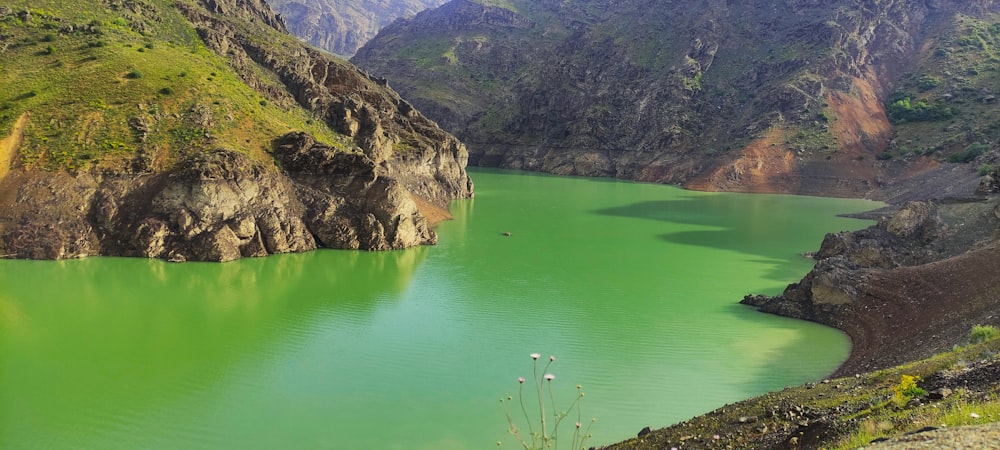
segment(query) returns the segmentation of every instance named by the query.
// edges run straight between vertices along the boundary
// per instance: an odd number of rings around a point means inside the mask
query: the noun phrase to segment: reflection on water
[[[476,200],[458,202],[451,208],[456,220],[440,225],[440,246],[382,253],[323,251],[225,263],[170,263],[126,258],[99,258],[62,262],[0,261],[0,448],[482,448],[508,438],[497,398],[515,392],[517,376],[529,375],[528,352],[558,354],[556,391],[559,398],[572,398],[577,382],[586,386],[585,414],[597,417],[594,445],[624,438],[646,425],[661,426],[750,395],[827,375],[846,354],[847,340],[834,330],[760,314],[734,303],[747,292],[776,292],[809,269],[798,254],[813,249],[824,232],[862,226],[864,222],[833,218],[833,214],[867,209],[869,202],[689,193],[665,186],[478,171]]]

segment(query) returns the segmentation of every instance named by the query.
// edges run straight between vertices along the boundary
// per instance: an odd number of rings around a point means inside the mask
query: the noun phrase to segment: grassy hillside
[[[270,146],[273,138],[294,130],[306,130],[325,142],[347,148],[349,144],[295,104],[278,104],[246,85],[226,61],[206,49],[192,26],[179,14],[172,0],[107,1],[89,0],[69,2],[49,0],[15,1],[0,9],[0,109],[0,134],[8,134],[17,119],[28,114],[21,151],[14,163],[48,170],[96,167],[118,170],[152,171],[167,168],[185,154],[221,146],[245,152],[258,159]],[[282,39],[277,33],[267,39]]]

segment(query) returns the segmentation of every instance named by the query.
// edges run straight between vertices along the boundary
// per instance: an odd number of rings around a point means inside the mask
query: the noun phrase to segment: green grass
[[[30,112],[30,119],[20,151],[21,164],[47,170],[87,168],[96,165],[115,168],[126,167],[136,151],[143,149],[156,156],[158,166],[167,167],[185,154],[221,146],[244,152],[264,161],[274,137],[297,130],[310,132],[326,143],[346,148],[349,144],[300,107],[261,101],[261,94],[248,87],[226,61],[206,49],[197,34],[176,9],[173,1],[151,0],[144,3],[151,15],[138,17],[129,12],[115,11],[94,0],[71,2],[41,0],[29,2],[15,1],[9,6],[15,11],[30,9],[32,18],[28,23],[11,16],[0,22],[0,31],[13,42],[0,61],[0,135],[6,135],[17,118]],[[127,123],[138,118],[151,124],[149,134],[143,140]],[[74,32],[66,31],[65,24],[74,24]],[[272,73],[266,78],[277,84]]]
[[[874,406],[842,419],[854,430],[842,435],[831,444],[832,449],[855,449],[866,445],[876,438],[896,436],[928,426],[935,427],[973,425],[1000,422],[1000,385],[994,385],[991,392],[974,394],[962,389],[941,400],[914,407],[894,400],[894,394],[905,388],[913,388],[911,397],[918,397],[920,381],[918,377],[916,388],[906,385],[905,381],[895,384],[890,384],[904,375],[914,375],[925,378],[936,373],[962,370],[969,361],[996,360],[1000,344],[1000,333],[988,333],[985,337],[979,334],[984,327],[976,326],[970,334],[981,338],[975,343],[920,361],[866,375],[875,385],[867,391]],[[995,331],[995,327],[985,327]]]

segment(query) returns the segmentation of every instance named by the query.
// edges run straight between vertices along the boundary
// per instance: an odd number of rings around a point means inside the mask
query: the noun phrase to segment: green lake
[[[557,356],[551,368],[555,400],[566,405],[583,384],[583,416],[596,418],[588,445],[606,444],[632,436],[644,426],[664,426],[753,395],[823,378],[847,357],[849,340],[834,329],[759,313],[736,303],[747,293],[778,293],[812,267],[802,253],[816,250],[826,232],[867,227],[867,222],[834,215],[874,209],[877,203],[858,200],[690,192],[668,186],[475,169],[476,199],[453,203],[454,220],[439,225],[440,245],[403,251],[376,253],[326,250],[225,263],[168,263],[156,260],[103,258],[53,262],[0,260],[0,449],[273,449],[451,449],[519,448],[507,430],[499,399],[517,394],[519,376],[531,377],[531,352]]]

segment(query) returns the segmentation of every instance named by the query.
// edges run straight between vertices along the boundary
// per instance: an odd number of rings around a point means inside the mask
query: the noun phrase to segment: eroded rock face
[[[465,170],[468,160],[468,152],[464,144],[429,120],[387,86],[385,79],[372,77],[346,62],[305,46],[282,46],[280,50],[261,42],[218,15],[205,14],[201,9],[178,6],[195,26],[208,47],[221,55],[227,55],[234,66],[248,84],[259,88],[263,94],[279,104],[296,103],[322,118],[333,129],[349,137],[375,165],[376,176],[393,178],[407,190],[439,208],[445,208],[452,199],[471,197],[473,185]],[[268,81],[260,78],[254,68],[263,68],[274,73],[282,83],[281,87],[269,86]]]
[[[308,251],[320,247],[373,250],[398,249],[437,242],[409,192],[393,179],[376,177],[373,162],[363,155],[338,152],[317,144],[305,135],[296,134],[280,139],[275,155],[286,167],[286,173],[257,163],[242,153],[221,149],[193,156],[171,172],[149,175],[117,175],[98,180],[87,174],[21,172],[0,182],[4,188],[18,191],[15,204],[4,205],[9,223],[21,224],[0,233],[0,248],[5,255],[37,259],[61,259],[101,254],[135,256],[175,260],[224,261],[271,254]]]

